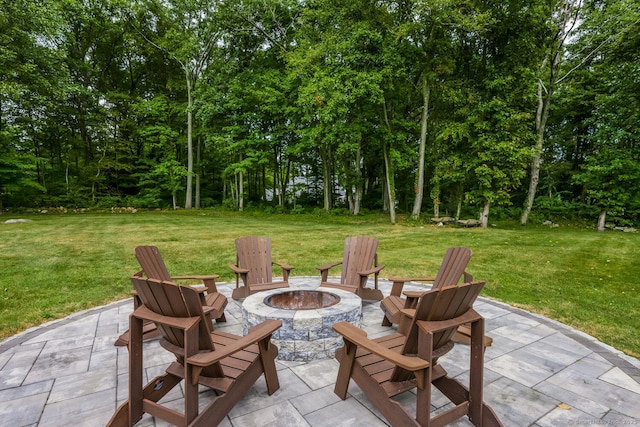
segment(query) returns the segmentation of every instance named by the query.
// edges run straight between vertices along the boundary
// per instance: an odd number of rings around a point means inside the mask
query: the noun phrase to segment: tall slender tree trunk
[[[386,191],[390,220],[392,224],[396,224],[395,199],[395,185],[393,167],[390,155],[390,147],[386,140],[383,143],[383,155],[384,159]],[[384,114],[385,122],[390,135],[391,133],[391,128],[385,101],[384,106]]]
[[[540,165],[541,155],[544,145],[546,126],[549,115],[552,98],[556,84],[568,76],[572,72],[570,71],[561,78],[559,76],[560,67],[564,58],[566,41],[573,28],[577,23],[577,16],[572,0],[564,0],[560,5],[558,13],[557,31],[553,40],[555,44],[551,46],[548,56],[544,58],[540,68],[541,76],[545,71],[546,67],[549,66],[548,87],[544,85],[542,78],[538,79],[537,96],[538,101],[535,121],[536,131],[536,142],[531,163],[531,178],[527,196],[521,219],[521,224],[526,226],[534,202],[539,182]]]
[[[527,197],[521,218],[521,224],[526,226],[534,202],[539,182],[540,166],[541,155],[543,150],[547,120],[548,120],[555,80],[555,74],[559,65],[559,59],[557,59],[558,62],[556,66],[552,66],[551,79],[550,77],[549,87],[546,91],[542,81],[538,82],[537,96],[538,100],[538,104],[536,114],[536,142],[532,158],[530,174],[531,174],[529,187]]]
[[[411,216],[412,219],[417,220],[420,216],[423,197],[424,195],[424,166],[427,133],[428,113],[430,94],[430,88],[428,84],[426,75],[423,75],[422,87],[423,99],[423,110],[421,120],[421,129],[418,164],[418,175],[416,185],[416,196]]]
[[[244,208],[244,190],[243,183],[244,179],[243,172],[241,171],[237,174],[238,184],[238,208],[240,212],[242,212]]]
[[[201,140],[199,136],[197,141],[196,160],[196,172],[195,179],[196,177],[195,188],[195,208],[198,209],[200,208],[200,199],[201,171],[202,173],[201,166]]]
[[[328,212],[332,207],[332,189],[333,185],[332,181],[331,164],[331,157],[329,152],[329,148],[323,147],[320,151],[322,162],[323,171],[324,201],[324,209]]]
[[[185,199],[185,209],[192,209],[192,202],[193,194],[192,196],[193,173],[193,154],[192,131],[192,80],[188,72],[186,72],[186,79],[188,100],[187,109],[187,181]]]
[[[353,204],[351,213],[358,216],[361,205],[361,201],[363,192],[363,181],[361,177],[361,170],[360,166],[362,159],[362,143],[363,142],[359,141],[357,147],[354,165],[354,172],[356,177],[355,181],[353,197]]]

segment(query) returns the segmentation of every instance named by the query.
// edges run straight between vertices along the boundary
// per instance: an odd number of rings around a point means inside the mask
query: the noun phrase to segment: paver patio
[[[482,297],[474,308],[486,318],[486,329],[494,343],[485,352],[485,401],[494,409],[505,426],[544,426],[610,424],[640,425],[640,362],[582,333],[557,322]],[[128,361],[126,348],[112,346],[115,340],[128,326],[128,316],[134,307],[130,299],[76,314],[25,332],[0,343],[0,426],[104,426],[120,403],[127,397]],[[354,383],[350,385],[348,398],[343,402],[333,392],[338,365],[334,358],[310,362],[277,361],[281,387],[273,396],[267,396],[264,380],[260,379],[223,422],[223,426],[382,426],[387,424]],[[230,298],[226,311],[227,322],[216,326],[234,333],[242,334],[242,318],[240,302],[233,300],[230,295],[235,284],[221,283],[217,288]],[[466,381],[469,351],[467,346],[459,344],[440,361],[450,374]],[[363,301],[363,327],[371,337],[387,334],[390,328],[380,326],[383,317],[378,302]],[[172,355],[160,348],[157,341],[149,341],[145,349],[145,366],[149,377],[155,376],[171,361]],[[292,288],[313,289],[320,285],[320,277],[291,277],[290,282]],[[145,416],[138,426],[165,426],[164,422]],[[172,392],[169,399],[179,409],[182,405],[180,392]],[[380,287],[384,295],[389,295],[391,283],[380,279]],[[409,393],[398,397],[405,405],[415,404]],[[433,403],[436,410],[446,404],[445,399],[436,397]],[[406,289],[424,289],[420,284],[411,284]],[[454,425],[470,425],[466,417]]]

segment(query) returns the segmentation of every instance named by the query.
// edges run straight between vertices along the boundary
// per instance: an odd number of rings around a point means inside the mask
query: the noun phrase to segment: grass
[[[260,215],[203,210],[173,212],[54,214],[19,216],[33,222],[0,225],[0,340],[28,328],[85,309],[129,297],[131,287],[128,277],[139,269],[133,254],[134,247],[145,243],[159,246],[171,273],[219,274],[222,281],[235,280],[227,265],[235,261],[234,238],[254,234],[272,237],[273,258],[296,266],[293,275],[318,275],[315,266],[341,259],[344,238],[351,235],[371,235],[380,239],[379,260],[385,267],[382,277],[435,274],[447,246],[469,246],[474,253],[468,270],[477,278],[487,281],[483,295],[544,315],[581,330],[634,357],[640,357],[640,285],[634,281],[640,276],[640,235],[634,233],[604,232],[566,227],[554,228],[500,224],[487,230],[442,227],[414,224],[391,225],[385,217],[372,216],[355,218],[303,215]]]

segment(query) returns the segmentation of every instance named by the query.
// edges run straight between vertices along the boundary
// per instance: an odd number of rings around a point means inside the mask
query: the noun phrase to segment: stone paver
[[[474,307],[486,318],[486,331],[495,340],[485,353],[485,400],[495,411],[505,426],[537,426],[623,424],[640,424],[640,362],[580,332],[554,321],[482,297]],[[104,426],[120,403],[127,398],[128,368],[127,349],[112,346],[118,335],[128,327],[128,316],[132,310],[132,302],[128,300],[76,314],[22,333],[0,343],[0,424],[10,426]],[[277,365],[281,388],[269,397],[262,377],[230,413],[221,426],[383,426],[388,424],[354,383],[350,384],[347,400],[341,400],[332,392],[339,365],[333,358],[308,362],[278,361]],[[145,343],[145,380],[159,374],[173,358],[154,341]],[[449,374],[467,382],[469,350],[464,344],[457,346],[441,360]],[[227,323],[217,324],[218,328],[236,334],[243,334],[241,303],[230,299],[233,284],[219,284],[219,290],[230,298],[226,312]],[[390,328],[381,326],[382,315],[378,302],[364,301],[362,326],[372,338],[391,332]],[[293,288],[313,289],[319,285],[319,277],[292,277],[290,283]],[[165,399],[173,408],[180,409],[184,403],[180,389],[176,388]],[[414,393],[408,392],[396,397],[399,402],[409,408],[415,408]],[[167,426],[165,422],[146,415],[136,426]],[[434,412],[441,410],[450,403],[436,391],[433,398]],[[380,279],[380,287],[385,295],[390,291],[390,282]],[[212,392],[204,390],[200,399],[203,406]],[[468,419],[460,419],[453,426],[470,426]],[[414,284],[407,289],[425,289],[423,285]]]

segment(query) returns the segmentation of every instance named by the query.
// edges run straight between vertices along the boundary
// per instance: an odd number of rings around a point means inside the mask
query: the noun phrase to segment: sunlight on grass
[[[214,210],[188,212],[151,212],[131,214],[30,215],[31,223],[0,224],[0,314],[2,339],[36,325],[85,309],[129,297],[129,276],[140,269],[132,253],[136,245],[149,244],[159,247],[170,271],[176,274],[220,274],[222,282],[235,280],[227,264],[235,262],[234,238],[246,235],[263,235],[272,238],[273,259],[294,265],[293,276],[318,276],[317,266],[341,259],[344,238],[353,235],[369,235],[379,238],[379,263],[386,265],[381,277],[435,275],[447,247],[468,246],[475,252],[468,268],[475,278],[487,280],[484,295],[552,318],[577,328],[633,356],[640,357],[640,344],[637,332],[640,328],[640,289],[634,280],[640,274],[638,234],[559,228],[534,227],[451,228],[417,224],[390,225],[383,216],[356,217],[319,217],[311,215],[272,215],[227,213]]]

